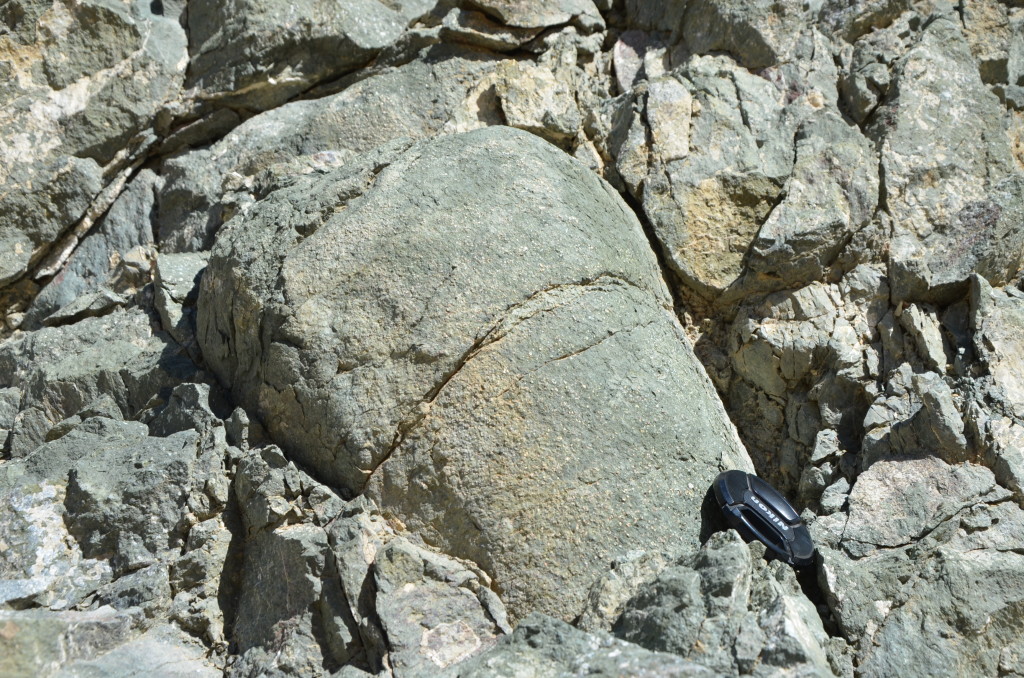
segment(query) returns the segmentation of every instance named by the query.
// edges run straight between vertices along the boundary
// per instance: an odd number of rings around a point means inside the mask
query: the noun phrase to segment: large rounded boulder
[[[534,609],[569,620],[581,612],[586,590],[614,557],[633,548],[697,548],[702,498],[714,475],[723,469],[751,465],[709,381],[678,324],[655,258],[634,214],[603,181],[553,146],[527,133],[496,127],[414,143],[394,143],[332,172],[308,176],[276,189],[222,229],[202,283],[197,330],[206,360],[242,404],[259,414],[273,439],[310,472],[348,495],[367,493],[394,519],[430,544],[485,568],[515,619]]]

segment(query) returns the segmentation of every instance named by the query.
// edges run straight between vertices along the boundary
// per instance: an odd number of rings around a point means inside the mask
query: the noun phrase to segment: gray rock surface
[[[1020,538],[1024,515],[1018,505],[1006,500],[1010,492],[990,489],[992,484],[972,487],[964,479],[970,468],[939,467],[923,492],[945,489],[952,497],[922,502],[924,509],[906,493],[906,484],[899,485],[900,492],[857,488],[887,473],[883,463],[877,463],[856,482],[851,498],[849,520],[859,538],[879,543],[864,550],[864,542],[842,538],[841,547],[852,552],[852,559],[827,547],[822,550],[821,576],[831,607],[845,636],[860,639],[857,662],[861,676],[881,676],[910,667],[930,675],[993,675],[1015,671],[1020,622]],[[889,514],[910,513],[910,519],[894,518],[874,529],[874,525]],[[926,532],[918,538],[916,520],[925,523]],[[828,540],[828,526],[817,532],[816,536]],[[974,470],[973,474],[983,476],[988,470]]]
[[[545,2],[537,0],[527,0],[523,2],[516,2],[508,0],[473,0],[472,4],[488,15],[509,26],[521,28],[553,26],[575,20],[586,25],[601,25],[603,22],[597,8],[591,0],[557,0],[553,2]]]
[[[235,489],[245,532],[245,552],[235,636],[242,657],[232,671],[242,675],[258,671],[289,675],[322,675],[345,664],[401,676],[432,675],[491,646],[499,635],[510,632],[503,605],[490,588],[491,580],[474,564],[456,560],[416,544],[382,518],[376,507],[362,499],[348,504],[287,461],[277,448],[270,447],[240,463]]]
[[[397,2],[363,1],[343,6],[317,0],[308,0],[298,5],[284,6],[269,0],[247,0],[231,4],[203,1],[190,3],[188,14],[190,72],[185,86],[197,89],[203,98],[256,110],[262,110],[280,104],[325,79],[336,78],[370,62],[379,51],[397,40],[411,22],[430,9],[430,3],[423,0],[401,0]]]
[[[746,460],[678,326],[666,308],[668,300],[638,226],[622,229],[629,212],[597,179],[536,137],[497,128],[419,145],[280,191],[221,237],[203,279],[199,315],[201,345],[207,360],[240,400],[257,409],[281,446],[351,493],[364,490],[417,534],[451,554],[478,562],[496,581],[514,618],[538,608],[570,619],[580,612],[583,595],[604,562],[637,538],[658,542],[697,538],[693,523],[676,515],[698,507],[705,488],[718,471]],[[529,185],[559,198],[530,204],[536,189],[523,186],[519,167],[530,167]],[[252,262],[268,247],[281,253],[277,264]],[[594,518],[595,507],[619,515],[619,527]],[[215,300],[229,297],[238,301],[228,308]],[[438,304],[443,289],[457,296]],[[511,204],[519,206],[512,221],[505,212]],[[560,518],[540,517],[558,506]],[[380,262],[367,270],[365,256]],[[308,236],[296,244],[295,231]]]
[[[196,355],[195,321],[195,306],[198,298],[199,282],[207,264],[208,256],[204,253],[183,253],[181,254],[161,254],[157,256],[154,267],[154,302],[159,313],[162,327],[171,335],[178,344],[189,350],[192,355]]]
[[[112,576],[116,578],[168,558],[182,546],[188,529],[186,513],[209,514],[216,506],[217,497],[200,497],[219,464],[212,447],[192,431],[165,438],[150,438],[146,426],[138,422],[122,422],[102,417],[91,417],[22,459],[12,461],[0,466],[5,495],[13,512],[4,520],[6,602],[22,600],[61,609],[78,603]]]
[[[626,605],[612,628],[616,636],[655,651],[677,654],[712,669],[719,675],[776,675],[781,669],[801,675],[833,675],[824,648],[827,638],[816,610],[803,594],[791,568],[777,561],[768,565],[763,561],[763,546],[747,547],[734,531],[717,533],[693,555],[669,565],[651,582],[640,587]]]
[[[201,377],[200,371],[168,336],[153,330],[149,315],[135,307],[129,310],[116,310],[102,317],[86,318],[72,325],[40,329],[11,339],[0,348],[0,383],[8,384],[22,392],[19,407],[13,421],[8,441],[9,453],[17,457],[26,455],[45,440],[51,428],[64,419],[74,416],[104,396],[112,398],[121,416],[133,416],[150,404],[150,400],[175,384]]]
[[[154,243],[151,222],[156,190],[161,181],[152,171],[142,170],[117,199],[106,214],[76,248],[64,268],[36,297],[27,310],[23,329],[34,329],[56,311],[70,304],[84,294],[100,290],[104,286],[120,287],[125,292],[130,285],[119,274],[121,263],[147,250]]]
[[[4,140],[0,147],[0,243],[0,288],[42,263],[45,256],[62,251],[61,237],[83,219],[94,219],[100,214],[89,209],[96,198],[102,203],[100,213],[111,203],[100,191],[139,159],[152,142],[159,112],[179,95],[187,62],[185,32],[172,20],[151,14],[148,3],[126,4],[100,1],[45,7],[40,3],[15,3],[5,24],[3,67],[5,84],[0,94],[0,132]],[[26,14],[23,4],[33,7]]]
[[[422,138],[438,134],[458,118],[466,130],[484,123],[476,120],[477,115],[497,115],[492,104],[481,109],[469,93],[476,81],[484,78],[494,65],[480,54],[450,51],[429,62],[418,61],[373,75],[332,96],[290,103],[249,119],[208,149],[198,149],[165,160],[162,171],[166,181],[159,195],[157,219],[158,236],[163,252],[183,252],[209,249],[220,225],[259,194],[260,175],[300,158],[303,165],[288,167],[288,174],[329,168],[399,137]]]
[[[621,641],[605,633],[589,634],[558,620],[534,612],[521,622],[514,633],[501,641],[492,649],[449,670],[442,675],[461,678],[473,678],[497,675],[528,675],[549,678],[567,678],[577,676],[592,676],[607,677],[629,675],[637,678],[672,677],[700,677],[717,675],[699,664],[668,653],[651,652],[635,645]]]
[[[0,15],[0,675],[229,675],[234,676],[659,675],[1023,676],[1024,395],[1021,172],[1024,168],[1024,11],[1018,2],[643,0],[387,0],[217,3],[206,0],[7,0]],[[799,578],[715,529],[706,489],[716,471],[732,466],[755,470],[787,494],[813,531],[821,558]]]
[[[1021,179],[1006,142],[997,99],[986,89],[973,65],[969,46],[953,17],[938,17],[922,33],[918,42],[894,64],[888,95],[875,114],[869,130],[880,143],[887,207],[894,221],[890,266],[894,299],[948,300],[965,292],[967,278],[974,271],[998,286],[1013,278],[1019,267],[1024,237],[1019,226],[1022,210]],[[962,124],[969,111],[974,124]]]

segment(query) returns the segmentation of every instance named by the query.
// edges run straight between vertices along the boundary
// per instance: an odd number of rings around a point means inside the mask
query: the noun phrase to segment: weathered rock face
[[[1024,166],[1024,12],[1018,2],[715,0],[362,0],[347,3],[183,0],[0,1],[0,674],[308,676],[563,675],[1023,675],[1024,333],[1022,170]],[[719,468],[751,466],[793,500],[820,545],[819,563],[799,577],[713,527],[704,492]]]
[[[85,319],[73,325],[47,328],[12,339],[0,348],[0,380],[10,385],[17,405],[11,418],[5,449],[10,456],[25,456],[46,440],[54,426],[64,420],[84,413],[87,417],[93,409],[104,415],[135,416],[149,404],[151,399],[175,384],[201,376],[198,369],[166,334],[153,332],[150,317],[139,309],[123,310],[115,307],[99,317]]]
[[[991,675],[1019,670],[1019,633],[1022,593],[1020,543],[1024,512],[1009,499],[1011,492],[997,485],[990,470],[969,464],[954,466],[928,458],[894,458],[878,461],[861,474],[849,495],[849,511],[821,520],[812,528],[820,542],[832,543],[822,549],[821,577],[833,611],[845,636],[861,639],[857,662],[860,676],[883,676],[911,665],[932,676]]]
[[[257,0],[239,3],[195,2],[188,6],[190,72],[187,86],[199,88],[205,97],[227,99],[251,108],[261,109],[282,103],[295,94],[326,78],[337,77],[369,62],[378,52],[401,36],[408,24],[430,6],[424,2],[383,3],[372,0],[341,8],[314,0],[286,9],[272,2]]]
[[[192,251],[210,249],[219,226],[236,212],[249,206],[259,195],[266,173],[292,174],[337,166],[396,137],[422,138],[439,134],[456,118],[465,119],[465,129],[471,129],[468,95],[474,83],[493,71],[494,61],[464,50],[461,56],[452,55],[434,62],[415,62],[369,77],[334,95],[316,100],[296,101],[251,118],[210,148],[192,151],[167,160],[162,170],[166,181],[159,195],[157,229],[160,241],[166,251]]]
[[[220,580],[231,578],[224,554],[231,537],[222,520],[230,483],[223,467],[226,449],[222,429],[208,426],[178,431],[164,437],[151,435],[151,429],[139,421],[121,421],[116,404],[110,399],[105,414],[83,414],[49,431],[49,440],[27,456],[0,464],[0,486],[5,506],[0,532],[5,548],[0,557],[0,599],[3,605],[3,671],[12,675],[128,675],[133,671],[158,671],[162,663],[173,662],[186,675],[214,675],[215,669],[205,659],[203,646],[224,643],[224,614],[217,600]],[[209,567],[198,580],[180,576],[187,566],[194,573],[203,561]],[[152,418],[152,428],[162,428],[165,409]],[[212,545],[220,540],[221,554],[210,556]],[[129,659],[137,651],[146,658]],[[210,389],[193,385],[208,396]]]
[[[881,161],[885,179],[886,203],[894,224],[890,264],[894,299],[948,301],[963,294],[970,272],[976,272],[999,286],[1014,276],[1019,268],[1024,236],[1020,226],[1024,204],[1020,175],[1007,146],[996,97],[986,90],[973,64],[969,46],[954,18],[940,17],[923,30],[919,41],[895,63],[887,97],[874,114],[868,132],[881,142]]]
[[[721,675],[773,675],[782,668],[808,675],[832,675],[824,646],[828,640],[817,612],[801,591],[792,569],[778,562],[765,566],[761,545],[749,549],[733,531],[715,534],[694,556],[668,566],[652,581],[642,586],[624,606],[613,626],[614,635],[655,651],[669,652],[697,661]]]
[[[555,619],[534,613],[522,621],[513,634],[502,639],[495,648],[461,664],[441,675],[462,678],[480,678],[497,675],[572,676],[595,676],[611,678],[615,676],[628,675],[640,678],[653,678],[657,676],[702,678],[717,675],[704,666],[668,653],[651,652],[634,644],[624,642],[604,633],[586,633]]]
[[[497,128],[397,150],[274,193],[221,236],[203,280],[199,320],[203,354],[240,400],[259,410],[274,439],[324,478],[353,494],[364,490],[411,530],[453,555],[476,561],[493,576],[514,616],[538,609],[570,619],[578,612],[583,593],[604,561],[636,539],[695,542],[698,523],[681,515],[695,511],[714,473],[746,461],[706,379],[668,309],[667,296],[638,225],[605,185],[552,147],[520,132]],[[594,519],[597,506],[620,517],[616,523]]]
[[[65,243],[61,238],[84,219],[93,220],[110,205],[110,196],[101,193],[106,185],[123,182],[122,170],[139,162],[153,142],[158,113],[180,94],[187,59],[185,34],[175,21],[151,13],[149,3],[96,2],[48,5],[38,2],[14,3],[3,16],[7,29],[0,38],[4,86],[0,91],[0,169],[0,253],[0,285],[6,285],[40,263],[46,255],[59,256]]]

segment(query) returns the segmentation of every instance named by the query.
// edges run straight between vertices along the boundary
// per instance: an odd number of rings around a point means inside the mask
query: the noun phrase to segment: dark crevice
[[[105,217],[124,191],[145,167],[151,147],[138,149],[138,156],[125,163],[91,200],[89,205],[79,218],[46,247],[35,262],[27,270],[4,285],[0,290],[0,340],[6,339],[15,328],[8,328],[6,321],[8,315],[23,312],[31,306],[39,292],[63,270],[81,243]],[[127,171],[125,178],[118,178]]]
[[[667,256],[654,228],[643,209],[638,200],[626,192],[619,193],[623,200],[636,216],[641,226],[660,269],[662,281],[666,286],[671,297],[675,316],[682,322],[688,312],[694,310],[685,301],[681,293],[682,281],[668,262]]]

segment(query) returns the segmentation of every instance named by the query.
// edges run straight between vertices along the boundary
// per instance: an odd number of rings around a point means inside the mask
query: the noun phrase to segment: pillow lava
[[[726,468],[751,469],[750,461],[676,318],[654,256],[636,217],[607,184],[558,149],[523,131],[496,127],[419,142],[395,142],[334,171],[290,180],[222,229],[202,283],[197,326],[205,358],[241,404],[257,412],[274,440],[315,475],[349,496],[364,492],[426,543],[481,565],[516,620],[534,609],[569,621],[580,613],[588,588],[614,557],[630,549],[696,549],[702,499],[715,474]]]

